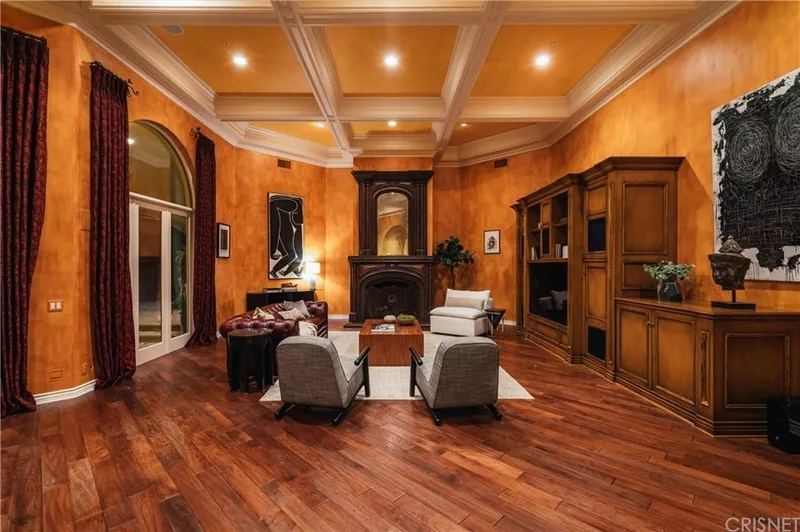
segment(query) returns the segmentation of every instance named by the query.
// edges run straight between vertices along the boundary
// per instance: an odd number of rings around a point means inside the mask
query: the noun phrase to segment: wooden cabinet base
[[[660,303],[654,300],[629,298],[616,298],[616,329],[612,380],[692,423],[700,429],[711,434],[735,436],[762,435],[766,433],[766,402],[769,397],[788,397],[800,394],[800,312],[776,309],[738,310],[717,309],[704,302]]]

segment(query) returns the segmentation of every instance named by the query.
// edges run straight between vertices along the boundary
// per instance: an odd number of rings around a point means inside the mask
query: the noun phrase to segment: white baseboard
[[[37,394],[33,394],[37,404],[38,405],[46,404],[74,398],[81,396],[94,390],[96,379],[90,381],[72,388]]]
[[[505,319],[501,322],[505,325],[512,326],[516,326],[516,321],[514,320],[505,320]]]
[[[329,314],[327,319],[345,320],[349,319],[349,315],[347,314]]]

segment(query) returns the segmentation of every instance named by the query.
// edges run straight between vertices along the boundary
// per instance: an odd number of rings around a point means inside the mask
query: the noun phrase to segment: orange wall
[[[233,315],[245,311],[244,295],[248,291],[258,291],[265,287],[279,287],[282,282],[297,283],[301,288],[309,286],[306,279],[268,280],[267,196],[269,192],[290,194],[304,198],[304,255],[306,261],[324,263],[320,277],[324,280],[324,273],[326,228],[325,205],[326,200],[325,169],[293,161],[291,169],[277,168],[277,157],[238,149],[236,161],[236,187],[238,191],[235,222],[232,226],[232,255],[236,252],[235,277],[239,279]],[[317,283],[317,299],[325,300],[324,281]],[[217,318],[225,320],[231,314]]]
[[[350,310],[350,276],[348,256],[358,254],[358,185],[349,168],[330,168],[325,170],[326,189],[325,215],[326,225],[325,251],[326,261],[321,277],[330,314],[347,315]]]
[[[291,170],[278,169],[276,158],[237,149],[209,130],[175,103],[71,27],[59,25],[2,5],[3,24],[47,38],[50,52],[48,119],[48,172],[44,226],[32,288],[29,337],[29,388],[34,394],[70,388],[93,379],[89,303],[89,154],[90,146],[89,129],[90,61],[99,60],[121,77],[130,78],[139,94],[128,99],[130,121],[147,120],[159,124],[168,130],[188,161],[194,161],[194,142],[189,131],[198,126],[215,142],[217,167],[217,221],[230,224],[232,229],[231,258],[216,260],[217,317],[219,322],[245,310],[245,291],[276,285],[279,281],[267,281],[266,246],[266,198],[269,191],[304,196],[306,203],[306,252],[320,261],[325,275],[326,217],[325,169],[294,162]],[[48,299],[63,299],[64,312],[47,313]],[[324,282],[317,285],[324,290]]]
[[[569,172],[582,171],[609,156],[657,155],[684,156],[688,159],[679,172],[678,260],[697,265],[690,286],[692,297],[703,299],[727,297],[711,280],[707,254],[714,251],[711,158],[711,110],[799,67],[800,63],[800,2],[746,2],[734,9],[597,112],[554,146],[536,152],[510,157],[508,169],[494,170],[489,162],[462,169],[462,206],[465,214],[461,223],[469,249],[480,249],[483,230],[500,227],[502,234],[503,254],[491,257],[476,255],[476,273],[469,286],[476,288],[490,288],[498,304],[509,309],[509,319],[515,319],[512,309],[516,291],[513,270],[515,255],[513,244],[514,212],[506,207],[516,199]],[[747,282],[742,298],[762,305],[800,307],[800,283]]]

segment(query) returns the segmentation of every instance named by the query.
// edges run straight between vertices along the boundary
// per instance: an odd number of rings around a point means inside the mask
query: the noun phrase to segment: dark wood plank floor
[[[446,416],[443,427],[433,426],[421,402],[357,402],[343,425],[333,429],[327,412],[295,411],[278,423],[269,407],[258,402],[259,394],[232,394],[227,391],[223,346],[177,352],[140,367],[133,382],[66,402],[42,406],[37,412],[8,418],[2,421],[2,530],[347,530],[630,530],[722,529],[729,516],[800,516],[800,458],[778,452],[761,439],[713,439],[582,367],[573,367],[508,335],[500,341],[502,365],[536,397],[534,401],[502,401],[500,407],[506,417],[498,424],[483,410],[466,411],[466,417]]]

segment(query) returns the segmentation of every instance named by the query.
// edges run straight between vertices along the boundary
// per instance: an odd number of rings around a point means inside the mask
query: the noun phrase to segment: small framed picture
[[[485,230],[484,233],[484,254],[500,254],[500,230]]]
[[[217,223],[217,258],[230,258],[230,225],[222,223]]]

